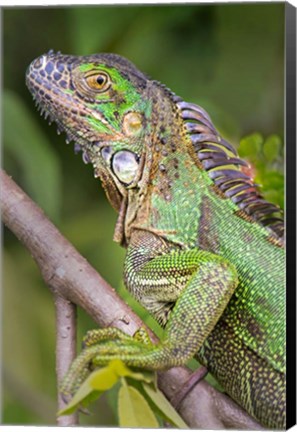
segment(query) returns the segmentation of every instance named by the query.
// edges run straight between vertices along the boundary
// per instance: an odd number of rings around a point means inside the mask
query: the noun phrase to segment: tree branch
[[[5,173],[1,172],[2,189],[1,202],[4,222],[7,226],[28,249],[40,268],[43,278],[55,296],[59,296],[81,307],[102,327],[111,326],[117,327],[131,335],[140,327],[144,325],[138,316],[118,297],[116,293],[61,234],[57,229],[46,217],[42,211]],[[180,405],[180,413],[191,428],[216,429],[229,428],[258,430],[263,428],[228,397],[217,391],[205,381],[200,381]],[[159,373],[159,386],[170,400],[181,386],[188,380],[191,373],[186,367],[177,367],[165,372]],[[158,339],[150,332],[153,342]]]
[[[61,382],[76,355],[76,305],[57,294],[55,297],[56,323],[56,364],[57,386],[59,390]],[[67,416],[59,416],[57,419],[57,426],[71,426],[78,425],[78,414],[77,412]],[[58,390],[58,409],[60,410],[66,406]]]

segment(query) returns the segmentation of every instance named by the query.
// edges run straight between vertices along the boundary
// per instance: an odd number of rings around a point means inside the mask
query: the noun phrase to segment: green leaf
[[[106,394],[106,399],[111,410],[113,414],[113,416],[117,424],[119,423],[118,418],[118,393],[122,382],[118,381]]]
[[[115,372],[113,368],[110,364],[106,367],[102,368],[96,370],[89,376],[85,382],[88,382],[90,386],[93,390],[105,391],[109,389],[118,381],[119,377]]]
[[[80,405],[86,406],[92,401],[101,396],[102,392],[109,390],[117,383],[120,377],[129,377],[135,380],[147,383],[155,384],[155,373],[146,371],[140,372],[134,372],[130,369],[119,359],[116,359],[111,361],[106,367],[97,369],[90,374],[80,387],[72,399],[63,410],[59,411],[58,415],[63,415],[72,413]]]
[[[264,181],[263,185],[264,184],[267,189],[283,189],[284,183],[284,175],[281,173],[275,170],[272,170],[265,173]]]
[[[76,399],[75,400],[76,394],[75,396],[62,410],[58,411],[57,415],[60,416],[69,415],[76,411],[79,407],[85,407],[89,405],[91,403],[96,400],[101,396],[103,392],[95,391],[90,391],[86,396],[82,398],[78,403]]]
[[[155,373],[153,372],[147,371],[135,372],[126,366],[121,360],[117,359],[113,360],[109,363],[109,365],[110,369],[114,371],[119,377],[129,377],[139,381],[143,381],[147,383],[154,383],[155,381]]]
[[[179,428],[183,429],[187,429],[189,428],[173,407],[165,397],[162,392],[158,389],[153,389],[149,384],[143,383],[143,387],[148,396],[149,396],[163,416],[166,420],[172,423]]]
[[[94,399],[90,394],[95,391],[99,391],[99,397],[103,391],[104,392],[114,386],[120,377],[115,373],[113,367],[108,366],[96,370],[90,374],[80,387],[74,396],[71,400],[63,410],[59,411],[58,415],[62,415],[67,414],[73,411],[80,404],[84,401],[84,405],[86,405],[86,398],[90,396],[93,401]]]
[[[119,419],[120,427],[154,428],[158,428],[159,426],[158,422],[154,414],[149,405],[145,399],[138,390],[131,386],[127,385],[126,381],[122,378],[122,385],[119,391],[118,400]]]
[[[282,145],[281,140],[279,136],[274,134],[275,135],[270,135],[265,141],[263,147],[263,152],[266,159],[270,162],[274,161],[279,156],[281,149]]]
[[[247,157],[250,159],[257,158],[260,151],[263,143],[263,139],[262,135],[258,133],[254,133],[245,137],[240,140],[240,143],[238,151],[241,157]]]

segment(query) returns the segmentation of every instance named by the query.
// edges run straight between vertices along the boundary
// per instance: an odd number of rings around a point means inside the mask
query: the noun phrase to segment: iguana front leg
[[[113,359],[118,358],[125,362],[128,366],[144,368],[152,370],[160,370],[183,364],[195,354],[214,327],[225,308],[238,283],[236,268],[222,257],[209,252],[197,249],[185,250],[171,250],[164,242],[154,235],[140,231],[131,240],[127,253],[125,268],[126,285],[141,302],[165,327],[164,339],[155,345],[150,342],[144,332],[137,332],[133,338],[115,329],[103,329],[90,332],[85,340],[87,346],[73,363],[63,383],[62,390],[63,394],[71,394],[85,376],[89,367],[104,365]]]

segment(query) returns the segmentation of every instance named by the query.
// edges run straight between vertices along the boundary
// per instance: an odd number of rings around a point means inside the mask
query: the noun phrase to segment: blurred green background
[[[151,77],[164,83],[187,101],[200,104],[209,112],[215,124],[224,136],[237,146],[242,138],[240,152],[253,163],[268,198],[282,205],[283,181],[284,45],[284,3],[214,5],[85,7],[51,8],[7,8],[3,10],[3,164],[9,175],[41,206],[62,232],[102,275],[113,286],[128,300],[127,294],[120,281],[124,252],[112,239],[116,215],[107,202],[98,180],[94,179],[91,166],[82,164],[81,155],[74,155],[72,146],[65,146],[65,136],[57,136],[55,126],[50,127],[38,114],[25,84],[25,71],[31,61],[51,48],[64,53],[84,55],[99,52],[113,52],[126,56]],[[5,229],[3,260],[3,423],[22,424],[54,424],[56,407],[55,370],[55,326],[53,301],[32,258],[11,233]],[[83,424],[113,425],[116,421],[112,394],[95,403],[92,416],[81,416]],[[83,312],[79,311],[79,339],[94,324]]]

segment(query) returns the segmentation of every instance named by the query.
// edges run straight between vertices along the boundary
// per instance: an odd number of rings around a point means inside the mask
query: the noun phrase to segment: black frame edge
[[[296,424],[296,8],[292,5],[286,2],[285,5],[285,65],[286,77],[285,110],[286,116],[285,121],[286,151],[286,210],[287,244],[287,254],[286,258],[287,270],[286,312],[287,326],[287,381],[286,392],[287,408],[286,425],[287,429]]]

